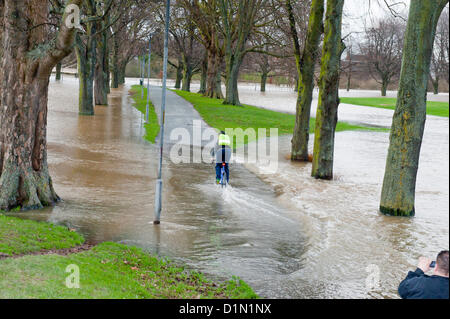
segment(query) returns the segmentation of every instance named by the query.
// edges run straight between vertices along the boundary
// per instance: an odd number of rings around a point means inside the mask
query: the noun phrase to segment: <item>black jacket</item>
[[[449,299],[449,278],[434,275],[432,276],[425,275],[421,269],[417,268],[415,272],[409,271],[407,276],[400,284],[398,290],[399,295],[404,299]]]

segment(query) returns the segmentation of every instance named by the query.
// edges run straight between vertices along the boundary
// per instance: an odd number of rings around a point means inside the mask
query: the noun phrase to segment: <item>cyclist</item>
[[[216,177],[216,183],[219,184],[221,180],[221,170],[224,163],[227,182],[228,184],[229,180],[229,163],[231,156],[232,152],[230,146],[230,137],[222,130],[219,135],[218,142],[214,149],[212,149],[211,154],[215,156],[215,160],[216,166],[215,165]]]

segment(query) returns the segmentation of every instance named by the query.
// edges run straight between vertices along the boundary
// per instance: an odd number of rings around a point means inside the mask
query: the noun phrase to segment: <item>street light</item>
[[[167,72],[168,54],[168,48],[170,17],[170,0],[167,0],[166,3],[165,25],[164,46],[163,75],[162,98],[161,108],[160,143],[160,154],[159,163],[158,178],[156,183],[155,206],[155,217],[154,224],[160,224],[160,218],[162,206],[162,159],[163,155],[164,135],[165,113],[166,91]]]

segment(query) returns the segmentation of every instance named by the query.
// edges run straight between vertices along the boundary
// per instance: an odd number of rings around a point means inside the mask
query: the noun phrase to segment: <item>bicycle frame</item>
[[[226,163],[222,163],[221,172],[221,177],[220,184],[222,187],[226,187],[227,184],[226,175],[225,169]]]

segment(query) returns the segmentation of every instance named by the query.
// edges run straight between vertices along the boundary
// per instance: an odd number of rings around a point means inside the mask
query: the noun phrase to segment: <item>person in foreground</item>
[[[414,272],[409,271],[407,276],[400,284],[398,290],[399,295],[404,299],[449,299],[449,250],[445,250],[440,252],[437,256],[435,264],[428,258],[420,256],[417,268]],[[435,267],[432,275],[430,276],[425,274],[433,266]]]
[[[226,175],[227,183],[229,182],[229,163],[231,156],[232,152],[230,146],[230,136],[226,135],[224,131],[221,131],[219,135],[218,142],[215,148],[211,150],[211,156],[215,156],[215,160],[216,166],[215,165],[216,177],[216,183],[219,184],[221,180],[221,173],[222,165],[225,164],[225,171]]]

